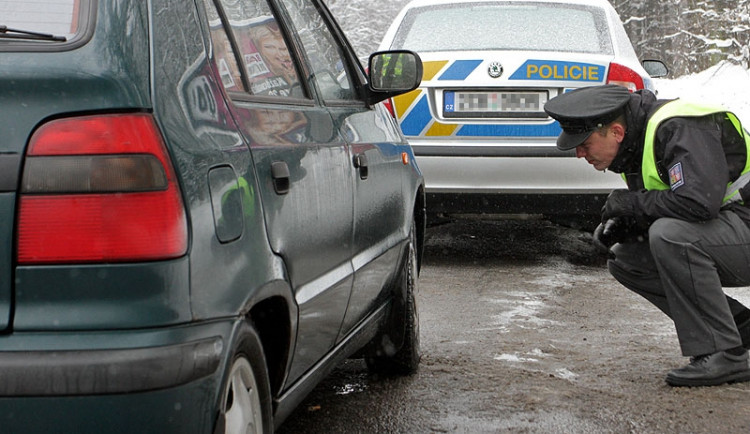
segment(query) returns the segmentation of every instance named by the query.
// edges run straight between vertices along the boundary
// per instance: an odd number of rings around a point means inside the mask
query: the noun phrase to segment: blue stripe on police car
[[[457,60],[439,77],[439,80],[465,80],[482,62],[482,60]]]

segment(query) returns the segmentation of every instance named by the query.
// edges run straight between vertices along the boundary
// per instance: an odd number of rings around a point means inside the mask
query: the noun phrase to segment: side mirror
[[[375,52],[369,58],[368,66],[369,76],[369,89],[368,104],[374,104],[381,101],[415,89],[420,85],[423,72],[423,67],[419,55],[414,52],[406,50]]]
[[[666,76],[668,73],[668,69],[666,65],[662,61],[658,60],[652,60],[643,60],[642,64],[647,73],[653,78],[658,78]]]

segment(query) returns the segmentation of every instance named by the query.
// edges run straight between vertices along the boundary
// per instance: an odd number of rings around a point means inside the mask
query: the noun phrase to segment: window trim
[[[321,5],[319,10],[323,16],[332,35],[345,50],[344,56],[350,70],[355,70],[357,80],[352,84],[356,87],[361,99],[365,101],[368,93],[368,77],[355,52],[352,45],[330,10],[325,3],[315,1]]]
[[[351,46],[340,29],[330,11],[323,2],[316,0],[311,0],[311,4],[317,11],[323,20],[324,24],[331,34],[335,42],[342,50],[343,61],[356,98],[351,100],[343,99],[324,99],[314,80],[314,73],[306,69],[308,84],[315,89],[316,98],[322,106],[331,107],[367,107],[366,98],[366,80],[363,85],[360,76],[363,72],[358,72],[352,75],[352,71],[362,67],[358,61],[356,67],[353,63],[354,54]],[[285,6],[281,4],[281,0],[268,0],[269,3],[274,5],[284,18],[284,27],[294,40],[294,44],[297,48],[299,54],[304,60],[305,66],[309,68],[311,63],[303,51],[304,46],[297,32],[287,27],[286,20],[291,22],[291,18]]]
[[[313,107],[316,105],[314,99],[300,98],[280,96],[262,95],[254,95],[248,92],[236,91],[226,91],[227,94],[232,102],[255,103],[261,103],[281,105],[292,106],[298,106]]]

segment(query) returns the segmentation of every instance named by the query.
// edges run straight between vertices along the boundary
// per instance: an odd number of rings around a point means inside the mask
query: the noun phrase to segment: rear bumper
[[[232,323],[208,323],[208,324],[149,330],[98,332],[16,333],[0,338],[0,397],[54,396],[58,397],[132,393],[167,389],[179,386],[217,374],[219,366],[226,356],[226,342],[231,337]]]
[[[221,338],[215,337],[182,344],[164,346],[109,350],[0,352],[0,396],[55,396],[130,393],[169,388],[185,384],[207,376],[215,372],[221,360],[223,343]]]
[[[239,323],[237,318],[157,329],[124,330],[103,332],[26,332],[0,336],[0,426],[3,433],[47,433],[51,432],[106,433],[150,432],[164,434],[184,434],[212,432],[216,421],[223,374],[229,357],[233,334]]]
[[[598,172],[583,159],[576,158],[572,151],[563,152],[555,148],[554,139],[494,139],[439,139],[433,140],[410,138],[417,162],[424,176],[426,191],[430,193],[543,194],[607,194],[615,188],[625,188],[625,183],[620,176],[612,172]]]
[[[12,434],[28,434],[57,433],[96,434],[104,433],[115,434],[146,433],[173,434],[203,434],[213,432],[218,413],[217,408],[218,398],[214,392],[212,384],[207,378],[181,386],[159,391],[124,394],[50,397],[0,397],[0,432]]]
[[[423,173],[425,181],[428,213],[435,214],[541,214],[549,216],[598,215],[607,195],[614,189],[627,187],[619,175],[612,172],[598,172],[583,159],[577,159],[572,151],[564,152],[557,150],[552,139],[447,140],[443,139],[430,140],[413,138],[412,143],[418,165]]]
[[[417,154],[416,160],[424,176],[427,193],[470,193],[493,194],[552,194],[556,195],[587,194],[607,194],[617,188],[626,188],[625,183],[619,175],[611,172],[602,173],[595,170],[584,160],[568,157],[515,157],[493,156],[427,156]]]

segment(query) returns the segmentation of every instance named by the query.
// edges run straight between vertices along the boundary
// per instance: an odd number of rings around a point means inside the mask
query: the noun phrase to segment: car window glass
[[[351,83],[350,77],[346,67],[345,57],[342,50],[322,17],[313,4],[307,1],[291,0],[281,0],[290,15],[295,29],[301,40],[312,69],[313,77],[324,101],[345,100],[351,100],[357,98]]]
[[[302,97],[301,82],[283,34],[277,22],[265,0],[221,0],[220,2],[232,33],[243,71],[247,78],[248,87],[247,92],[256,95],[287,97]],[[218,46],[220,41],[213,43]]]
[[[410,11],[398,32],[393,48],[403,48],[418,51],[484,50],[526,50],[612,54],[611,38],[606,25],[606,17],[601,9],[575,5],[515,3],[496,3],[490,4],[471,3],[456,5],[434,6],[427,8],[416,8]]]
[[[229,91],[244,91],[246,90],[241,78],[240,71],[235,54],[225,30],[221,22],[219,14],[212,0],[204,0],[209,20],[210,33],[214,49],[214,55],[224,88]]]
[[[0,0],[0,24],[5,25],[9,28],[63,36],[70,39],[79,32],[79,24],[80,20],[79,13],[82,9],[80,4],[81,0],[48,0],[41,2],[33,2],[13,0]]]

